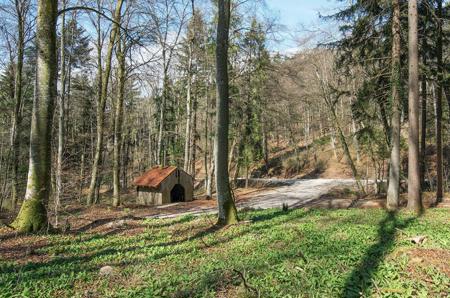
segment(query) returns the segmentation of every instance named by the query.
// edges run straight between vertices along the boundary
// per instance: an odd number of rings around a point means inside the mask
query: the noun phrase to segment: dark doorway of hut
[[[184,188],[180,184],[176,184],[171,191],[171,201],[172,203],[179,202],[185,202],[185,192]]]

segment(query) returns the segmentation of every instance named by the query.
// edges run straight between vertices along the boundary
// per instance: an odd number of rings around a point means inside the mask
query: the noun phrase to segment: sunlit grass
[[[262,297],[447,297],[450,286],[450,278],[443,269],[426,259],[412,265],[411,252],[418,248],[440,251],[448,253],[450,249],[450,233],[449,210],[429,210],[424,216],[417,218],[410,214],[389,214],[381,210],[299,210],[285,211],[277,210],[255,211],[241,214],[242,224],[217,230],[211,228],[214,217],[187,217],[171,220],[150,220],[143,222],[145,229],[134,235],[121,234],[103,235],[88,234],[48,236],[49,245],[33,252],[47,257],[43,262],[23,264],[0,261],[0,297],[246,297],[256,296],[255,291],[245,286],[238,272],[245,274],[247,283],[258,291]],[[427,241],[419,247],[407,239],[417,235],[427,235]],[[114,266],[115,272],[109,276],[99,276],[99,269],[106,265]]]

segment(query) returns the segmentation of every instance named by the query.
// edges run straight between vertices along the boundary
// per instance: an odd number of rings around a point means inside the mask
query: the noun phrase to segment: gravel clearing
[[[238,210],[247,209],[260,209],[281,208],[283,204],[287,204],[291,208],[299,208],[307,206],[311,202],[330,192],[333,189],[337,187],[344,188],[348,188],[355,185],[354,179],[303,179],[299,180],[289,179],[251,179],[251,184],[264,186],[272,188],[266,190],[264,189],[252,196],[252,198],[241,201],[237,203]],[[188,215],[196,216],[217,213],[217,208],[202,208],[196,207],[185,212],[168,214],[159,214],[147,217],[150,218],[173,218]],[[174,204],[164,205],[168,208]]]

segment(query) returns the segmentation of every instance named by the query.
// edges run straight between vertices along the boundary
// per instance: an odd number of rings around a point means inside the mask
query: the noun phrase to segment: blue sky
[[[326,15],[334,11],[338,5],[337,0],[266,0],[267,7],[278,19],[278,23],[286,26],[286,32],[282,33],[283,40],[273,45],[273,50],[278,50],[282,52],[291,50],[299,46],[294,36],[301,35],[302,28],[310,28],[322,26],[324,22],[319,19],[319,13]]]
[[[336,7],[336,0],[266,0],[268,8],[272,10],[279,15],[281,22],[287,25],[294,26],[300,23],[306,24],[318,21],[318,12],[325,14],[331,9]]]

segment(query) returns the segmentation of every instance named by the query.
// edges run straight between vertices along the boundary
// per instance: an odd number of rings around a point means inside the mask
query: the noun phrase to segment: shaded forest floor
[[[285,211],[278,209],[240,212],[241,224],[221,229],[213,228],[215,216],[186,216],[174,219],[146,219],[131,218],[102,223],[110,229],[81,230],[63,235],[51,235],[12,237],[1,237],[3,249],[0,253],[0,297],[250,297],[284,297],[288,296],[323,297],[448,297],[450,286],[450,225],[448,208],[428,209],[424,215],[416,217],[408,213],[388,213],[381,209],[316,210],[292,209]],[[420,245],[412,243],[411,238],[419,235],[427,237]],[[8,243],[9,250],[5,251],[4,243]]]

